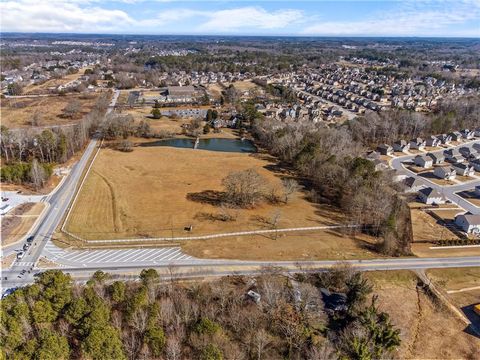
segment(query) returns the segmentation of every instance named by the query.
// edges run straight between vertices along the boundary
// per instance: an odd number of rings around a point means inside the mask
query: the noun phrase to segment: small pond
[[[218,138],[213,138],[209,139],[200,139],[196,149],[227,152],[240,152],[253,153],[257,151],[255,145],[249,140]],[[138,146],[148,147],[153,146],[165,146],[183,148],[189,148],[193,149],[195,144],[195,139],[183,138],[174,138],[172,139],[167,139],[155,141],[154,142],[142,143]]]

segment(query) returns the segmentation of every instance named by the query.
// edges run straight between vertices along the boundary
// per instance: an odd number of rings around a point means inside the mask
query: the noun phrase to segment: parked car
[[[17,254],[17,259],[19,260],[23,258],[25,254],[26,253],[22,251],[18,253]]]
[[[32,236],[30,236],[25,240],[29,243],[33,242],[34,238],[33,234]]]

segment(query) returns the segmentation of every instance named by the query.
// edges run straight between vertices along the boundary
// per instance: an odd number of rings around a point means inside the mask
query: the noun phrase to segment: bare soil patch
[[[453,218],[452,213],[458,214],[461,210],[438,210],[440,211],[430,210],[424,211],[420,209],[411,209],[411,213],[413,236],[414,242],[426,242],[424,241],[432,242],[444,239],[456,239],[458,238],[457,234],[444,225],[444,221],[451,222]]]

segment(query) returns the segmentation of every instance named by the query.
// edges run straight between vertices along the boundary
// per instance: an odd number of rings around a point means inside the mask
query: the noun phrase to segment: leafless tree
[[[294,193],[298,191],[300,187],[297,181],[291,178],[285,178],[282,180],[282,184],[284,189],[284,203],[288,203]]]
[[[252,168],[244,171],[233,172],[223,179],[222,184],[224,185],[226,192],[226,200],[237,206],[243,207],[254,206],[263,198],[266,185],[266,180]]]
[[[41,165],[39,163],[37,159],[33,159],[31,166],[30,175],[31,182],[36,190],[37,190],[43,186],[46,179],[46,176],[45,171]]]
[[[70,101],[66,106],[63,111],[65,117],[71,118],[75,118],[80,112],[82,108],[82,106],[79,100],[75,99],[75,100]]]

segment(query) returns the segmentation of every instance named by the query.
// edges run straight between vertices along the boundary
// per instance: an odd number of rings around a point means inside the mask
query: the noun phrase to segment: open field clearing
[[[32,126],[32,120],[36,112],[40,115],[40,120],[38,126],[62,125],[75,123],[90,111],[94,105],[100,93],[88,93],[90,94],[76,95],[56,96],[29,98],[17,98],[1,99],[1,110],[2,124],[10,128],[24,128]],[[73,118],[68,118],[63,115],[63,110],[68,104],[75,100],[81,103],[81,111]]]
[[[163,115],[160,119],[155,119],[151,118],[151,112],[152,108],[148,106],[137,108],[128,108],[122,111],[123,114],[129,114],[133,116],[136,123],[143,121],[147,122],[150,126],[152,131],[156,132],[163,131],[170,132],[174,134],[181,134],[183,124],[189,123],[189,119],[178,118],[174,119]]]
[[[188,199],[193,194],[199,195],[210,194],[223,190],[221,182],[230,172],[254,168],[268,181],[270,188],[281,194],[281,173],[272,157],[259,154],[254,155],[161,147],[136,148],[131,153],[123,153],[108,149],[101,150],[87,179],[67,224],[67,230],[86,239],[113,239],[120,238],[193,236],[265,229],[272,229],[271,218],[277,217],[277,228],[335,225],[342,222],[343,216],[325,206],[319,206],[306,200],[303,193],[297,192],[288,204],[272,204],[264,202],[254,209],[223,209],[219,206]],[[192,254],[213,257],[234,257],[261,258],[267,253],[273,252],[279,258],[307,258],[320,256],[328,251],[332,254],[345,252],[354,257],[360,251],[359,242],[332,231],[326,231],[315,235],[319,241],[312,240],[312,234],[301,233],[273,236],[247,236],[204,241],[193,240],[184,244],[185,249]],[[237,218],[233,221],[219,221],[220,214],[225,211]],[[281,252],[280,247],[288,243],[289,247]],[[184,231],[188,226],[193,226],[192,232]],[[247,254],[238,254],[239,250]]]
[[[2,247],[16,242],[29,233],[29,231],[45,207],[45,203],[26,203],[19,206],[2,218],[1,235],[2,233]]]
[[[380,309],[388,313],[393,323],[402,329],[401,334],[402,343],[398,351],[392,357],[402,359],[475,359],[480,357],[480,339],[465,332],[465,325],[448,310],[436,304],[422,292],[417,293],[416,286],[417,281],[415,275],[406,271],[392,271],[388,272],[374,272],[365,274],[374,282],[374,292],[379,296],[377,303]]]
[[[454,232],[440,223],[442,221],[453,221],[455,214],[461,213],[461,209],[457,210],[430,210],[424,211],[420,209],[411,209],[411,213],[413,236],[414,242],[421,242],[428,241],[432,242],[444,239],[456,239],[459,237]]]
[[[254,83],[250,80],[244,80],[242,81],[237,81],[233,83],[232,83],[235,88],[236,89],[241,92],[247,91],[255,88],[259,88],[259,86]]]
[[[473,268],[463,268],[441,269],[432,269],[427,271],[427,275],[428,275],[430,279],[447,291],[452,290],[458,290],[464,288],[480,286],[480,266]],[[480,303],[480,296],[478,300]]]
[[[63,85],[75,80],[79,79],[84,73],[86,69],[80,69],[77,73],[66,75],[59,79],[50,79],[45,82],[41,84],[32,84],[27,86],[24,90],[24,94],[40,94],[47,93],[51,89],[57,88],[58,86]]]

